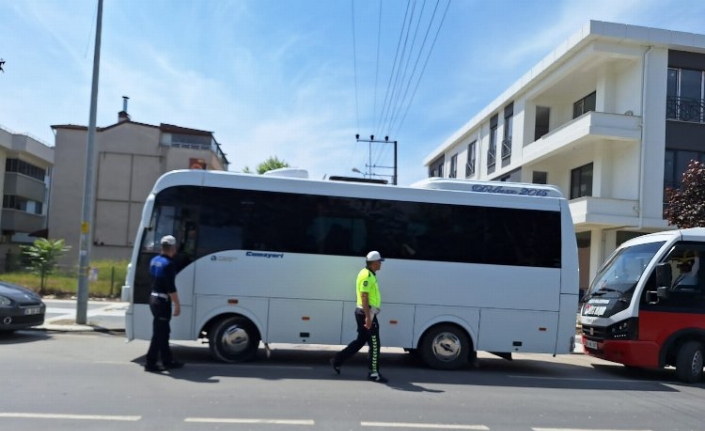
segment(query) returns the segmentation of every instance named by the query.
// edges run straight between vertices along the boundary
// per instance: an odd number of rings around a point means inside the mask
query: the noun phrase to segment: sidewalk
[[[128,303],[124,302],[94,301],[88,301],[87,322],[85,325],[75,324],[77,300],[63,300],[45,299],[44,301],[47,307],[44,324],[36,328],[40,330],[67,332],[125,332],[125,313],[128,307]]]

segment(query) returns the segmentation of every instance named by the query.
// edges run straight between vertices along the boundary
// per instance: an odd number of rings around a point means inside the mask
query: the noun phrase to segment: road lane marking
[[[519,375],[508,375],[507,377],[513,378],[524,379],[550,380],[567,381],[575,381],[598,382],[603,382],[626,383],[655,383],[652,381],[643,381],[631,379],[612,379],[590,378],[578,378],[556,377],[525,376]],[[629,429],[624,431],[630,431]]]
[[[243,418],[186,418],[183,422],[200,423],[220,423],[243,424],[266,424],[289,425],[307,425],[311,426],[315,425],[315,420],[304,420],[282,419],[265,419]]]
[[[487,431],[491,428],[483,425],[460,425],[456,424],[422,423],[413,423],[391,422],[361,422],[361,426],[366,427],[382,427],[405,428],[437,429],[449,429],[472,430],[480,430]]]
[[[652,431],[650,430],[627,430],[621,429],[623,430],[609,429],[593,429],[571,428],[537,428],[535,427],[531,429],[534,431]]]
[[[0,412],[0,418],[17,418],[40,419],[58,419],[81,420],[112,421],[139,421],[142,416],[126,416],[104,415],[89,415],[67,414],[34,413],[24,413]]]

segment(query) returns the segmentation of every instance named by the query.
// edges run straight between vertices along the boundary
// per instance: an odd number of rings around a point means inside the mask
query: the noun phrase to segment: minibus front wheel
[[[704,351],[703,344],[698,341],[687,341],[679,347],[676,360],[676,376],[680,381],[688,383],[694,383],[699,381],[703,378],[704,356]]]
[[[260,335],[254,324],[248,319],[242,316],[229,316],[221,319],[214,324],[209,332],[209,345],[212,355],[219,361],[231,363],[248,362],[255,358],[260,341]]]

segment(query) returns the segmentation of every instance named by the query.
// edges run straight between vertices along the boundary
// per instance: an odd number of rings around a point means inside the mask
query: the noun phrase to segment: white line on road
[[[40,419],[59,419],[82,420],[111,421],[139,421],[142,416],[125,416],[103,415],[89,415],[67,414],[57,414],[35,413],[22,413],[0,412],[0,418],[17,418]]]
[[[290,425],[308,425],[312,426],[316,424],[314,420],[301,420],[279,419],[263,419],[241,418],[186,418],[184,422],[203,423],[220,423],[243,424],[267,424]]]
[[[449,429],[472,430],[482,430],[486,431],[491,429],[483,425],[468,425],[446,424],[420,423],[383,422],[361,422],[361,426],[366,427],[383,427],[406,428],[438,429]]]
[[[600,382],[627,383],[655,383],[651,381],[643,381],[628,379],[610,379],[588,378],[547,377],[533,376],[511,375],[507,376],[511,378],[544,380],[573,381]]]
[[[652,431],[650,430],[625,430],[605,429],[588,429],[566,428],[532,428],[533,431]]]

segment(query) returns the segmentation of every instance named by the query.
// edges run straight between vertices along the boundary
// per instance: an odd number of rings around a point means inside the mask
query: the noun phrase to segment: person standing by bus
[[[174,360],[169,344],[170,328],[170,322],[172,315],[172,302],[173,304],[173,317],[180,316],[180,303],[175,284],[176,270],[173,258],[176,253],[176,239],[170,235],[161,238],[161,254],[153,258],[150,263],[150,274],[153,278],[152,289],[149,300],[150,308],[153,318],[153,332],[148,352],[146,357],[145,372],[159,372],[169,369],[183,368],[184,363]],[[163,367],[156,364],[160,356]]]
[[[366,267],[357,274],[356,285],[357,306],[355,312],[355,317],[357,325],[357,338],[350,343],[347,347],[330,359],[330,363],[336,374],[340,374],[341,367],[344,362],[355,354],[366,344],[368,345],[368,380],[383,383],[389,381],[379,373],[379,361],[380,349],[379,326],[376,315],[380,312],[381,297],[377,281],[376,274],[381,268],[383,259],[378,251],[370,251],[366,257]]]

